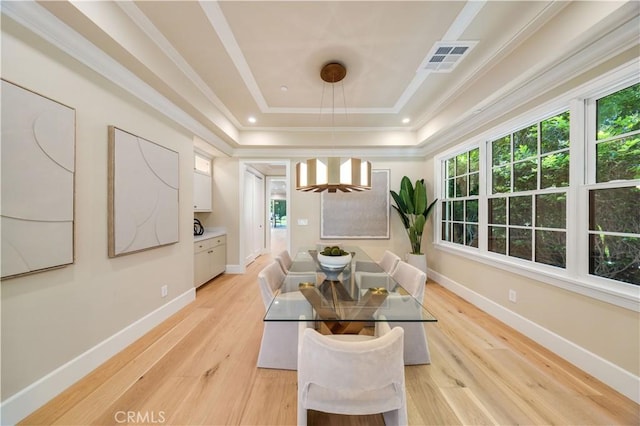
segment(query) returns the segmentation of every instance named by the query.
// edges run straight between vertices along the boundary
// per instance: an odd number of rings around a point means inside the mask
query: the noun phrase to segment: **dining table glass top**
[[[436,322],[436,318],[422,306],[421,302],[412,296],[361,249],[355,246],[344,246],[343,249],[351,254],[351,260],[344,268],[323,266],[317,259],[317,251],[316,247],[301,250],[294,256],[292,264],[281,286],[266,312],[264,321],[323,321],[335,333],[349,332],[350,328],[361,328],[366,323],[379,321],[398,322]]]

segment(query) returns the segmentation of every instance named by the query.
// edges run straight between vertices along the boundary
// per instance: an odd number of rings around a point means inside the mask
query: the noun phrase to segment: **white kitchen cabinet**
[[[194,185],[193,192],[194,212],[210,212],[212,209],[212,184],[211,177],[194,171]]]
[[[212,184],[211,163],[211,159],[195,154],[194,159],[193,195],[194,212],[210,212],[212,209]]]
[[[218,275],[224,272],[226,267],[226,235],[223,235],[201,240],[194,243],[194,286],[197,287],[207,282]]]

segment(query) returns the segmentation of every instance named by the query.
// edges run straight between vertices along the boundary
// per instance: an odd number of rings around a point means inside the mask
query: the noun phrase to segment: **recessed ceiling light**
[[[255,117],[251,116],[248,118],[248,122],[252,124],[256,123],[256,121],[257,121]]]
[[[402,121],[403,124],[406,124],[410,122],[411,121],[410,118],[403,118]]]
[[[281,91],[285,92],[288,91],[288,87],[285,85],[283,85],[280,87]]]

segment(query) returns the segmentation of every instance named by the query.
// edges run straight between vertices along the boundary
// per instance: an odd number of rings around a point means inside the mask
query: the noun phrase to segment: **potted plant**
[[[394,208],[398,213],[409,238],[411,246],[411,250],[410,254],[407,258],[408,263],[414,264],[426,273],[426,257],[421,250],[421,243],[423,231],[427,220],[438,200],[434,200],[432,203],[428,204],[426,189],[424,183],[424,179],[420,179],[415,182],[415,188],[408,176],[404,176],[401,181],[399,194],[392,190],[390,192],[395,202]]]

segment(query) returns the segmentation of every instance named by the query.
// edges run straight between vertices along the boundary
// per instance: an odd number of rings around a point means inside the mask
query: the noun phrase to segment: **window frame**
[[[455,159],[462,154],[467,154],[468,159],[470,151],[478,150],[478,194],[469,195],[470,181],[469,177],[477,172],[471,172],[469,162],[467,162],[467,169],[465,173],[461,174],[455,173],[454,178],[456,179],[461,176],[466,177],[466,182],[467,188],[465,196],[457,197],[448,197],[448,185],[451,178],[448,174],[447,168],[441,166],[441,178],[443,182],[438,202],[439,217],[441,218],[438,222],[440,229],[438,235],[442,238],[442,227],[443,223],[442,212],[442,203],[446,203],[463,202],[463,211],[464,217],[462,221],[457,221],[453,216],[454,212],[453,206],[448,212],[451,218],[447,219],[448,224],[458,223],[462,223],[465,230],[463,243],[454,242],[451,238],[451,241],[443,239],[442,242],[467,247],[473,250],[478,250],[482,236],[480,231],[481,227],[480,220],[480,198],[482,177],[480,175],[482,168],[482,160],[479,146],[475,145],[467,149],[459,150],[442,160],[442,163],[446,163],[450,160]],[[466,214],[466,203],[471,200],[478,201],[478,218],[476,222],[467,221]],[[478,229],[477,239],[478,243],[478,247],[467,244],[466,237],[467,236],[466,229],[466,225],[475,225]]]
[[[435,223],[433,237],[434,249],[471,258],[482,263],[628,309],[640,312],[640,286],[595,276],[589,274],[588,241],[588,202],[589,190],[604,185],[595,183],[595,144],[590,144],[587,133],[588,128],[596,118],[589,110],[589,101],[604,96],[639,82],[640,78],[637,72],[637,62],[632,61],[577,87],[524,113],[510,119],[434,156],[434,175],[435,193],[443,195],[443,160],[478,147],[480,152],[479,225],[479,240],[478,249],[441,240],[442,219],[440,207],[434,213]],[[570,156],[569,185],[566,189],[566,215],[577,220],[566,220],[566,267],[562,268],[494,253],[488,251],[488,198],[493,196],[489,174],[492,166],[488,148],[491,141],[568,110],[570,114]],[[635,185],[635,181],[626,181],[623,185]],[[543,190],[525,192],[529,194],[536,194]],[[617,182],[610,185],[618,187],[621,183]],[[499,194],[507,196],[517,193]]]

